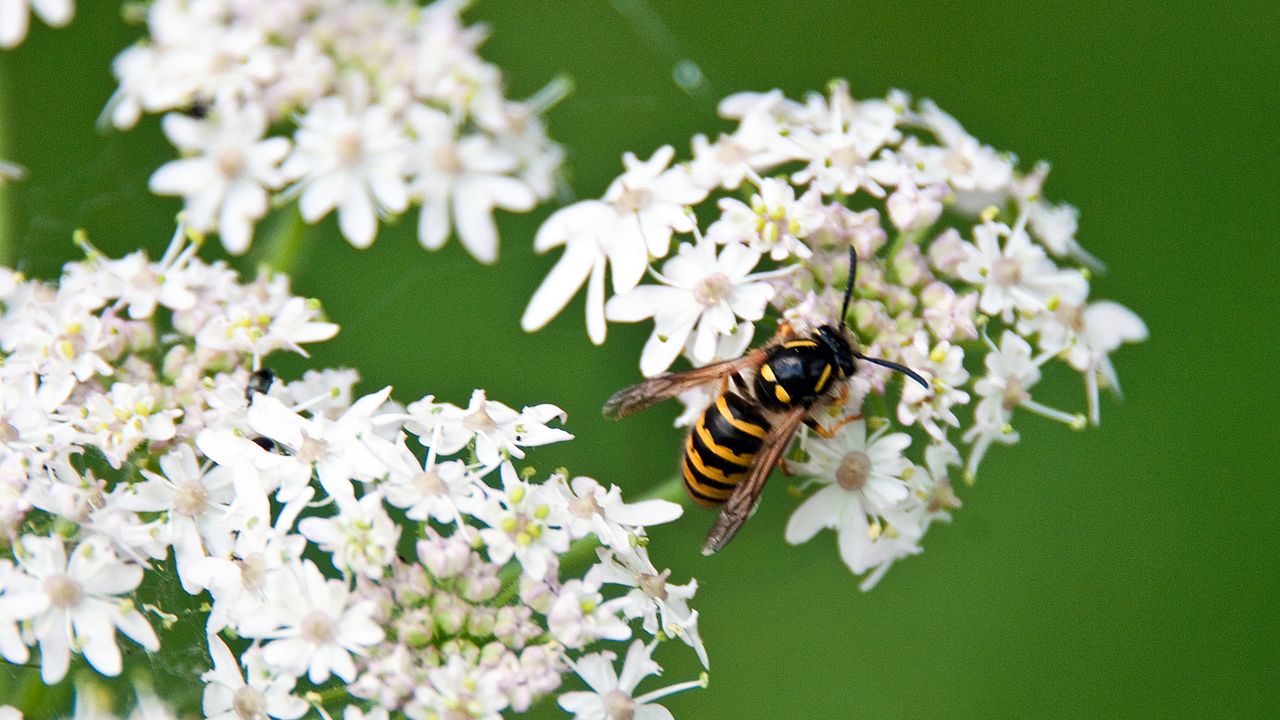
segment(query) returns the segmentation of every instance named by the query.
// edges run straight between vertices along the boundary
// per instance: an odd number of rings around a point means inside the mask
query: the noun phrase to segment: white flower
[[[623,158],[627,171],[613,182],[601,200],[580,202],[555,212],[538,230],[533,247],[540,253],[565,244],[565,252],[535,293],[520,322],[526,331],[538,330],[559,313],[585,282],[589,282],[586,310],[588,333],[593,343],[602,344],[606,335],[604,304],[604,274],[606,263],[613,263],[612,284],[615,293],[627,292],[638,284],[648,265],[648,257],[666,257],[673,232],[691,233],[695,224],[684,208],[705,198],[707,191],[694,183],[683,166],[667,169],[675,153],[671,146],[663,146],[646,162],[628,153]]]
[[[720,199],[721,218],[708,227],[707,238],[717,244],[745,243],[760,253],[768,252],[773,261],[781,261],[793,255],[802,259],[812,257],[812,251],[802,240],[824,223],[826,215],[822,212],[820,195],[815,191],[807,193],[797,200],[794,188],[783,179],[765,178],[758,182],[759,190],[752,194],[749,205],[733,198]]]
[[[806,542],[824,527],[836,530],[841,558],[855,574],[861,574],[876,565],[875,544],[888,528],[894,529],[888,534],[918,539],[922,532],[908,513],[914,498],[903,478],[913,465],[902,455],[912,440],[906,433],[887,433],[888,425],[867,436],[865,422],[857,421],[845,426],[831,441],[806,436],[804,447],[809,459],[792,467],[794,471],[822,487],[799,506],[788,521],[785,538],[791,545]]]
[[[982,288],[978,306],[983,312],[1012,322],[1015,310],[1028,314],[1039,313],[1060,302],[1080,303],[1088,293],[1088,283],[1079,271],[1057,268],[1041,247],[1032,243],[1021,223],[1011,229],[1002,223],[986,222],[974,227],[974,245],[966,245],[967,257],[956,267],[956,275],[966,281]],[[1004,244],[1000,245],[1000,237],[1006,237]]]
[[[410,190],[423,201],[418,236],[425,247],[432,250],[441,248],[451,232],[451,219],[456,222],[459,238],[473,257],[486,264],[497,261],[498,237],[492,214],[495,207],[522,212],[534,208],[537,198],[532,188],[524,182],[511,176],[519,167],[519,158],[498,146],[485,134],[473,134],[458,138],[454,121],[443,112],[415,104],[408,110],[408,121],[417,138]]]
[[[670,146],[662,146],[645,162],[630,153],[624,154],[623,161],[627,171],[613,181],[602,199],[610,204],[619,216],[612,230],[621,234],[615,241],[630,245],[639,244],[646,247],[651,257],[666,257],[672,232],[691,232],[692,221],[684,208],[705,199],[707,192],[690,179],[687,168],[679,165],[668,168],[674,156],[674,149]],[[620,291],[626,288],[614,288]]]
[[[586,576],[587,580],[603,584],[615,584],[631,588],[623,598],[622,612],[629,618],[641,618],[643,628],[653,636],[660,630],[670,637],[677,637],[694,649],[704,667],[709,667],[707,652],[698,631],[698,613],[689,608],[688,603],[697,590],[697,583],[693,580],[683,585],[670,583],[670,569],[659,572],[650,559],[646,548],[642,544],[626,551],[611,551],[600,548],[597,552],[600,562],[589,570]]]
[[[619,616],[624,601],[620,599],[605,601],[599,590],[599,586],[589,581],[570,579],[560,588],[547,613],[548,630],[558,642],[569,648],[578,649],[599,639],[621,641],[631,637],[630,627]]]
[[[61,680],[67,672],[72,648],[77,648],[94,668],[104,675],[117,676],[122,669],[121,656],[114,637],[117,629],[150,652],[159,651],[159,642],[151,626],[130,601],[120,597],[134,591],[142,580],[143,568],[121,562],[106,543],[94,537],[80,543],[68,558],[59,538],[24,535],[20,542],[19,569],[0,601],[0,614],[23,619],[30,623],[41,650],[41,679],[50,686]]]
[[[353,479],[368,480],[379,478],[385,473],[386,466],[369,448],[363,437],[372,431],[372,414],[382,406],[391,391],[389,387],[358,400],[337,420],[320,417],[303,418],[272,396],[257,396],[247,412],[248,424],[258,433],[286,447],[299,467],[314,466],[320,483],[329,495],[340,501],[354,500]],[[283,488],[281,500],[288,501],[299,488]]]
[[[642,374],[651,377],[667,369],[684,348],[687,340],[697,327],[690,358],[697,365],[704,365],[714,358],[720,337],[739,331],[738,318],[753,322],[762,319],[768,302],[774,295],[774,288],[751,273],[760,260],[760,253],[738,242],[729,242],[717,256],[715,244],[709,237],[700,237],[696,245],[682,244],[679,253],[664,264],[661,278],[665,285],[644,285],[611,298],[606,307],[606,316],[614,321],[635,322],[650,317],[654,318],[654,330],[645,346],[640,363]]]
[[[1,612],[0,617],[0,656],[12,663],[17,664],[26,663],[29,657],[29,649],[20,636],[18,626],[18,619],[12,612]],[[7,604],[5,595],[10,586],[20,587],[20,581],[15,574],[13,563],[6,559],[0,559],[0,610],[4,610]]]
[[[306,517],[299,522],[298,528],[302,535],[331,556],[334,566],[345,573],[349,571],[372,578],[379,578],[384,575],[387,567],[395,558],[396,545],[402,529],[392,521],[383,508],[381,494],[374,492],[365,495],[356,501],[337,498],[338,514],[332,517]]]
[[[379,486],[390,505],[406,510],[407,518],[422,521],[430,519],[443,523],[453,523],[460,520],[462,512],[473,512],[480,497],[480,480],[469,471],[465,463],[458,460],[437,462],[437,449],[429,444],[426,460],[420,462],[401,436],[395,444],[375,438],[367,438],[368,445],[388,466],[388,476]]]
[[[1039,333],[1038,344],[1044,350],[1061,349],[1061,354],[1070,365],[1085,376],[1090,421],[1095,425],[1099,423],[1098,393],[1100,384],[1120,394],[1119,379],[1108,355],[1125,343],[1146,341],[1148,334],[1147,326],[1136,314],[1122,305],[1109,301],[1097,301],[1086,306],[1062,303],[1053,312],[1034,316],[1019,322],[1018,329],[1026,334]]]
[[[251,241],[254,223],[268,211],[268,191],[280,187],[285,180],[277,167],[289,151],[289,140],[279,137],[262,138],[269,125],[262,107],[251,105],[240,108],[229,102],[218,105],[213,115],[202,121],[179,114],[165,115],[164,128],[167,138],[186,154],[196,156],[168,162],[151,176],[150,189],[159,195],[183,195],[188,224],[195,230],[208,231],[217,228],[224,246],[235,255],[246,251]]]
[[[861,188],[874,197],[884,197],[885,191],[868,173],[868,162],[885,144],[899,141],[902,133],[895,127],[899,114],[890,103],[877,99],[855,102],[848,96],[848,82],[840,81],[833,84],[829,118],[813,132],[797,133],[792,136],[794,143],[803,149],[808,166],[793,175],[791,180],[797,185],[812,185],[825,195],[841,194],[853,195]]]
[[[296,680],[292,675],[274,673],[261,661],[261,652],[251,651],[244,654],[248,670],[247,678],[241,674],[240,663],[217,635],[208,635],[208,644],[214,667],[202,675],[201,680],[205,683],[202,702],[203,715],[209,720],[239,720],[268,717],[283,720],[294,720],[303,716],[310,708],[306,701],[292,694]]]
[[[174,420],[181,415],[181,410],[160,408],[159,388],[125,382],[112,383],[109,392],[93,394],[85,403],[85,414],[76,422],[103,451],[112,467],[119,469],[129,453],[141,443],[166,441],[174,437],[176,430]]]
[[[930,146],[923,154],[931,170],[935,168],[956,191],[990,193],[1006,189],[1012,181],[1013,169],[1009,158],[999,153],[989,146],[982,144],[966,132],[954,118],[940,109],[930,100],[925,99],[920,102],[921,116],[924,122],[941,142],[942,146]]]
[[[651,658],[656,642],[647,645],[636,639],[628,650],[620,674],[614,670],[613,662],[617,655],[611,652],[594,653],[580,657],[573,665],[575,671],[590,686],[590,691],[578,691],[563,693],[558,700],[560,707],[574,715],[575,720],[671,720],[672,714],[664,707],[653,703],[661,698],[690,688],[703,686],[702,682],[683,683],[636,696],[635,689],[647,676],[659,674],[661,669]]]
[[[1047,352],[1035,358],[1027,341],[1008,329],[1003,334],[998,348],[987,339],[990,351],[983,360],[988,374],[974,384],[974,390],[980,399],[975,409],[974,424],[964,435],[965,441],[975,443],[966,467],[966,477],[972,478],[982,458],[992,442],[1011,444],[1018,440],[1020,435],[1009,425],[1014,408],[1022,407],[1048,418],[1064,423],[1077,429],[1084,426],[1085,418],[1046,406],[1031,399],[1029,391],[1041,378],[1040,367],[1056,353]]]
[[[543,581],[558,556],[569,549],[570,533],[563,528],[565,508],[559,497],[543,486],[529,484],[519,479],[513,466],[508,462],[501,465],[502,492],[494,492],[475,517],[490,527],[479,531],[491,560],[502,566],[514,556],[521,565],[525,575],[536,581]]]
[[[73,0],[3,0],[0,4],[0,49],[9,49],[17,46],[25,39],[29,26],[28,7],[46,23],[53,27],[62,27],[70,22],[74,13]]]
[[[556,418],[563,422],[566,417],[563,410],[551,404],[526,406],[519,412],[500,402],[488,400],[484,390],[474,390],[466,409],[449,404],[436,404],[430,396],[408,406],[409,419],[405,425],[406,430],[418,435],[422,442],[436,448],[442,454],[451,454],[460,450],[474,439],[477,460],[488,470],[498,466],[506,457],[524,458],[523,447],[533,447],[572,439],[572,435],[547,423]]]
[[[401,213],[407,208],[409,196],[404,174],[409,145],[401,126],[393,120],[387,108],[379,105],[353,110],[341,98],[331,97],[317,102],[299,122],[294,151],[285,162],[281,172],[290,179],[297,180],[302,217],[313,224],[337,207],[340,230],[349,242],[357,248],[366,248],[373,242],[377,228],[377,215],[384,212]]]
[[[294,675],[306,673],[310,681],[317,684],[325,682],[332,674],[349,682],[356,678],[356,668],[351,655],[362,655],[367,647],[381,641],[384,632],[373,619],[374,607],[372,601],[353,599],[345,581],[326,579],[313,562],[305,559],[300,566],[295,565],[291,572],[281,576],[284,582],[275,595],[280,608],[278,628],[261,636],[268,641],[263,647],[263,658],[269,665]]]
[[[207,624],[208,632],[217,632],[227,627],[234,627],[243,635],[261,635],[276,629],[273,590],[281,586],[280,576],[291,571],[306,547],[306,538],[290,533],[299,514],[314,495],[309,489],[282,507],[273,524],[268,518],[255,514],[237,519],[239,529],[229,556],[203,558],[194,570],[198,583],[208,588],[214,600]]]
[[[955,405],[968,403],[970,395],[960,388],[969,380],[969,374],[963,366],[964,351],[946,340],[941,340],[929,348],[926,332],[920,331],[913,336],[912,343],[902,350],[902,362],[930,381],[928,390],[913,382],[904,383],[897,413],[898,420],[905,425],[919,424],[936,440],[944,440],[948,429],[941,426],[960,427],[960,422],[951,408]]]
[[[338,325],[321,321],[319,308],[305,299],[298,297],[287,297],[278,302],[259,303],[251,301],[232,305],[213,317],[195,336],[198,345],[211,350],[228,350],[263,356],[280,349],[288,349],[306,356],[301,344],[328,340],[338,333]]]
[[[162,475],[142,470],[146,481],[132,485],[116,504],[122,509],[145,512],[165,512],[164,540],[173,547],[177,571],[184,589],[191,594],[197,594],[201,588],[193,571],[198,560],[209,555],[221,555],[230,549],[231,529],[227,515],[230,504],[234,498],[230,468],[215,468],[206,473],[199,468],[192,446],[184,444],[159,459]]]
[[[464,659],[455,655],[448,658],[443,666],[431,670],[428,674],[429,685],[419,686],[416,695],[417,699],[430,707],[434,713],[417,717],[436,717],[445,718],[451,715],[476,720],[501,720],[501,711],[507,707],[508,701],[498,684],[502,675],[496,670],[473,667]]]
[[[933,335],[941,340],[952,341],[972,340],[978,337],[975,321],[977,314],[978,293],[974,292],[958,294],[948,285],[940,281],[935,281],[925,286],[920,293],[921,299],[925,307],[921,314],[924,321]]]
[[[592,533],[603,545],[623,551],[629,550],[636,535],[634,528],[667,523],[679,518],[683,512],[682,506],[666,500],[655,498],[632,503],[623,503],[621,490],[612,484],[607,490],[595,480],[584,476],[576,477],[569,481],[561,475],[555,475],[548,484],[552,490],[560,493],[567,511],[566,526],[576,540]]]

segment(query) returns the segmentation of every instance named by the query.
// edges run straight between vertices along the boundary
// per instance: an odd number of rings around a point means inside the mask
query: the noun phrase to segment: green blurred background
[[[690,135],[728,127],[714,114],[714,98],[739,90],[779,87],[794,96],[844,75],[859,98],[897,87],[934,99],[985,143],[1054,164],[1046,194],[1082,208],[1080,241],[1110,265],[1093,292],[1131,306],[1148,321],[1152,339],[1115,355],[1127,398],[1104,403],[1102,427],[1077,434],[1031,415],[1020,416],[1021,445],[993,450],[951,525],[934,526],[923,555],[897,564],[873,592],[861,594],[827,534],[798,549],[782,543],[782,527],[794,502],[777,480],[748,530],[723,554],[706,560],[696,550],[712,517],[698,510],[654,533],[654,561],[701,583],[696,602],[713,665],[711,687],[668,700],[677,717],[986,717],[1275,717],[1280,711],[1276,488],[1280,467],[1277,426],[1277,158],[1280,3],[986,3],[571,2],[480,1],[467,17],[493,26],[483,54],[506,70],[511,95],[526,96],[560,73],[573,77],[577,91],[550,114],[551,133],[567,146],[571,185],[578,197],[596,197],[620,170],[619,155],[671,143],[686,154]],[[313,230],[295,281],[299,292],[321,298],[343,332],[315,351],[315,366],[357,366],[368,390],[392,383],[403,400],[429,393],[461,404],[477,385],[509,404],[555,402],[566,409],[578,441],[531,456],[543,470],[562,463],[638,494],[672,474],[681,436],[670,427],[674,406],[616,423],[602,421],[597,408],[611,391],[634,381],[646,326],[614,326],[603,349],[588,345],[579,301],[542,333],[524,335],[517,326],[523,306],[556,257],[533,256],[529,241],[548,207],[527,216],[501,216],[502,258],[497,267],[478,267],[455,243],[431,255],[415,243],[416,212],[383,230],[371,250],[356,252],[338,237],[332,218]],[[98,133],[94,119],[112,91],[109,60],[138,36],[111,2],[80,0],[76,22],[55,32],[38,23],[20,49],[0,54],[5,156],[28,167],[28,181],[9,189],[20,268],[47,278],[76,253],[68,239],[79,226],[109,253],[166,246],[178,201],[148,196],[146,178],[172,154],[153,117],[129,133]],[[1044,397],[1061,406],[1084,407],[1079,377],[1063,372],[1045,382]],[[709,93],[690,96],[673,83],[673,66],[686,57],[702,67]],[[676,643],[661,652],[669,683],[697,676],[696,661]],[[285,375],[303,370],[302,362],[281,361]]]

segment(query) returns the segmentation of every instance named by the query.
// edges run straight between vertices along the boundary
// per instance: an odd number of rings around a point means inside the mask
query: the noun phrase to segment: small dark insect
[[[179,111],[193,119],[203,119],[207,117],[211,109],[211,103],[207,100],[198,98],[194,100],[187,106]]]
[[[253,372],[245,388],[245,398],[247,402],[252,403],[254,394],[267,394],[275,380],[275,375],[269,368],[262,368]]]
[[[264,395],[268,393],[275,380],[275,374],[269,368],[262,368],[252,373],[245,387],[245,399],[251,405],[256,395],[260,394]],[[260,436],[254,436],[251,441],[267,452],[271,452],[277,447],[271,439]]]
[[[929,383],[913,370],[895,362],[866,356],[854,349],[853,337],[845,322],[857,268],[856,252],[851,246],[849,276],[838,325],[824,324],[808,336],[798,336],[786,322],[769,342],[743,356],[683,372],[662,374],[617,392],[604,404],[603,413],[619,419],[706,383],[721,382],[720,394],[698,419],[684,443],[681,466],[686,491],[695,502],[708,507],[723,506],[701,549],[705,556],[717,552],[729,542],[754,510],[765,482],[786,451],[802,423],[828,438],[843,424],[862,416],[847,417],[828,430],[813,418],[814,410],[845,400],[849,391],[846,381],[856,373],[856,359],[879,365],[903,374],[927,388]]]

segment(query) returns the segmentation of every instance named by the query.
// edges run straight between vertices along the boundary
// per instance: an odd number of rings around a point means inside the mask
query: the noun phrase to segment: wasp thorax
[[[836,472],[836,479],[841,488],[851,492],[858,491],[865,485],[871,469],[871,462],[868,455],[862,451],[851,451],[844,456]]]
[[[631,696],[619,689],[615,688],[604,695],[602,704],[608,720],[633,720],[635,716],[635,701]]]
[[[992,265],[991,274],[994,281],[1002,286],[1009,287],[1018,284],[1022,278],[1022,272],[1021,267],[1017,261],[1009,258],[998,258]]]
[[[246,684],[236,691],[232,700],[232,709],[236,716],[245,720],[259,720],[267,718],[265,698],[260,691]]]
[[[697,282],[693,288],[694,298],[701,304],[708,307],[715,305],[729,298],[733,289],[732,281],[723,273],[718,272],[707,276]]]
[[[1008,380],[1005,388],[1002,394],[1002,407],[1007,411],[1011,411],[1023,402],[1028,399],[1029,395],[1025,390],[1020,379],[1013,377]]]
[[[43,581],[43,589],[52,604],[58,607],[71,608],[78,606],[84,597],[83,588],[81,584],[65,575],[58,574],[50,576]]]
[[[189,480],[178,487],[173,497],[173,509],[180,514],[193,517],[199,515],[208,501],[208,492],[205,486],[198,480]]]

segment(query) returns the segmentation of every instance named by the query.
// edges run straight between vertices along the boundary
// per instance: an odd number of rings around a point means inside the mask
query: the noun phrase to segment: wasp
[[[251,374],[245,388],[244,395],[246,402],[251,405],[255,396],[259,394],[266,395],[276,380],[274,372],[268,368],[260,368]],[[274,442],[268,438],[259,435],[253,437],[252,441],[264,450],[270,452],[276,447]]]
[[[785,321],[771,340],[743,356],[686,371],[659,375],[617,392],[603,406],[604,415],[619,419],[707,383],[720,382],[720,392],[698,419],[684,442],[680,466],[686,491],[695,502],[707,507],[722,507],[701,549],[704,556],[716,553],[730,541],[753,512],[768,476],[779,462],[803,423],[822,436],[830,438],[840,426],[861,416],[849,416],[829,430],[818,423],[814,412],[847,399],[848,379],[855,375],[860,360],[896,371],[928,388],[930,384],[916,372],[895,362],[859,353],[845,320],[853,291],[857,266],[856,250],[850,247],[850,270],[838,325],[824,324],[808,335],[801,336]]]

